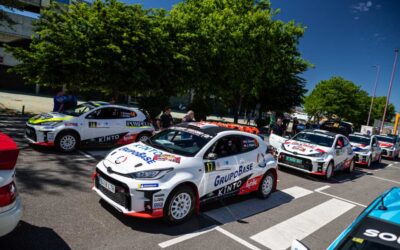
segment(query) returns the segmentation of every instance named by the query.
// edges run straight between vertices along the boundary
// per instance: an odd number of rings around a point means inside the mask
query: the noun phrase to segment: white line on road
[[[321,191],[324,190],[330,187],[329,185],[326,186],[324,186],[320,188],[314,190],[315,192],[334,198],[356,205],[363,207],[367,207],[367,206],[350,200],[337,196],[327,193]]]
[[[295,239],[301,240],[329,223],[354,207],[355,205],[336,199],[331,199],[302,213],[265,230],[251,237],[255,241],[271,249],[277,250],[286,249],[291,246],[292,241]]]
[[[84,151],[78,150],[76,151],[81,154],[90,159],[95,160],[96,160],[94,157],[89,154],[85,153]]]
[[[198,236],[209,232],[215,229],[216,227],[217,226],[213,226],[202,229],[196,232],[191,233],[187,234],[181,236],[161,243],[159,243],[159,245],[161,248],[165,248],[173,245],[187,240]]]
[[[366,175],[369,177],[378,179],[394,183],[399,184],[400,184],[400,182],[398,181],[393,180],[381,177],[370,175]]]
[[[216,230],[222,233],[230,238],[243,245],[250,249],[255,250],[261,250],[261,249],[255,246],[239,237],[227,231],[220,227],[216,227]]]

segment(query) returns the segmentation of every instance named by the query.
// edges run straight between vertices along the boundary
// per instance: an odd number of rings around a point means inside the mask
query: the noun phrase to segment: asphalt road
[[[22,198],[24,213],[22,220],[14,232],[0,239],[0,249],[181,249],[284,249],[290,246],[291,238],[296,238],[301,240],[312,249],[325,249],[339,234],[373,199],[387,189],[400,184],[400,163],[385,160],[370,169],[358,168],[353,174],[337,173],[330,182],[293,171],[279,170],[278,191],[265,200],[256,199],[252,195],[214,203],[202,209],[202,213],[184,224],[177,226],[169,226],[158,220],[144,220],[124,216],[102,201],[91,189],[91,175],[98,161],[108,150],[87,150],[70,154],[62,154],[53,149],[33,148],[23,139],[24,119],[0,115],[0,131],[7,133],[18,143],[21,150],[17,165],[17,185]]]

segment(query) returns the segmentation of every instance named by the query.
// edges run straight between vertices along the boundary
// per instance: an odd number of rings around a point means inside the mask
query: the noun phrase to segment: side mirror
[[[297,240],[293,240],[291,247],[291,250],[309,250],[309,248],[301,242]]]
[[[218,157],[218,155],[214,153],[209,153],[206,157],[206,159],[211,160],[216,160]]]

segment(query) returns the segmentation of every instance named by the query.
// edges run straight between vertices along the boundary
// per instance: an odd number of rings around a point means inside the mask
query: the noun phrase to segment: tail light
[[[3,207],[12,204],[15,200],[17,196],[17,191],[14,182],[12,182],[2,187],[0,187],[0,207]]]

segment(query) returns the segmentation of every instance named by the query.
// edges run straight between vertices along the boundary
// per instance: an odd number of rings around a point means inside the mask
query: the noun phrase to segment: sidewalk
[[[25,107],[25,113],[31,113],[36,114],[41,113],[48,112],[52,111],[53,105],[53,98],[49,97],[38,96],[26,94],[18,94],[0,91],[0,109],[3,107],[21,112],[24,105]],[[226,122],[233,122],[233,118],[227,117],[223,117],[223,118],[215,116],[209,116],[206,118],[213,120],[218,120]],[[172,116],[175,118],[183,118],[186,113],[178,112],[172,112]],[[246,124],[246,121],[243,119],[239,119],[239,124]],[[251,125],[254,125],[253,121]]]

